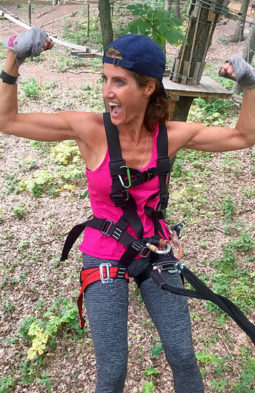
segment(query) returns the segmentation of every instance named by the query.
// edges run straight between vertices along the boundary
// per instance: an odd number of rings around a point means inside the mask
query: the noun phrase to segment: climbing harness
[[[168,182],[171,166],[170,160],[168,156],[168,144],[167,133],[165,125],[160,125],[157,140],[157,151],[158,155],[156,167],[150,168],[141,172],[136,169],[127,167],[126,163],[122,156],[117,127],[112,124],[109,113],[104,113],[104,121],[110,158],[109,166],[112,183],[110,197],[116,207],[121,207],[123,214],[117,222],[104,218],[95,217],[72,228],[67,237],[63,249],[61,259],[62,261],[68,258],[68,254],[74,243],[87,226],[99,230],[104,236],[112,237],[127,248],[118,262],[118,266],[113,266],[109,263],[102,263],[99,267],[81,270],[81,288],[78,300],[78,305],[82,328],[84,327],[85,321],[82,315],[82,308],[83,294],[88,285],[99,280],[104,284],[111,284],[114,279],[124,279],[129,280],[128,267],[130,262],[138,256],[149,259],[150,263],[141,273],[134,277],[138,287],[145,280],[151,277],[157,284],[160,289],[179,295],[212,301],[233,318],[236,322],[249,336],[255,344],[255,327],[245,316],[238,307],[228,299],[213,292],[184,265],[179,262],[182,255],[181,232],[187,223],[183,221],[173,226],[168,226],[169,234],[169,241],[166,241],[161,222],[164,218],[164,212],[168,203]],[[155,234],[149,238],[143,237],[143,225],[138,215],[136,203],[128,190],[144,183],[154,178],[157,175],[159,179],[159,191],[150,196],[149,200],[158,197],[160,202],[155,210],[147,205],[144,209],[145,213],[153,220]],[[192,286],[194,290],[170,286],[166,283],[161,273],[166,270],[170,273],[180,273]],[[134,230],[136,238],[126,231],[128,224]],[[174,246],[178,248],[178,254],[175,258],[173,251]]]
[[[76,225],[69,233],[66,239],[62,253],[61,260],[67,259],[69,251],[76,240],[86,227],[90,227],[100,230],[102,234],[108,237],[112,237],[124,245],[126,250],[118,262],[117,268],[111,266],[94,269],[87,269],[82,271],[81,276],[81,289],[78,302],[80,316],[81,316],[82,294],[87,286],[91,283],[100,280],[105,284],[111,282],[111,279],[122,278],[128,280],[127,268],[129,263],[138,255],[142,258],[148,257],[151,252],[150,248],[156,247],[160,246],[161,239],[164,234],[159,220],[165,218],[161,210],[166,208],[169,198],[167,183],[170,170],[170,160],[168,156],[168,145],[167,134],[165,125],[160,125],[157,140],[157,147],[158,155],[156,167],[151,168],[142,172],[133,168],[127,167],[126,163],[122,156],[121,151],[117,127],[112,124],[109,113],[104,113],[104,121],[110,158],[110,164],[109,164],[112,183],[110,198],[117,207],[121,207],[123,214],[117,222],[107,219],[95,217],[81,224]],[[159,196],[159,204],[156,212],[150,207],[145,207],[145,212],[152,219],[155,229],[155,235],[149,238],[143,238],[143,225],[137,213],[136,202],[129,193],[128,189],[142,184],[154,178],[157,175],[159,179],[159,192],[152,194],[150,200]],[[137,238],[128,233],[126,229],[129,224],[136,234]],[[81,318],[81,327],[84,327],[84,319]],[[171,248],[167,248],[164,252],[169,252]]]

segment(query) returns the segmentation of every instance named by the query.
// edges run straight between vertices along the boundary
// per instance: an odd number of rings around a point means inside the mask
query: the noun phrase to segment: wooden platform
[[[200,97],[207,99],[219,98],[224,99],[229,98],[233,95],[230,91],[224,88],[219,84],[212,79],[208,77],[202,77],[200,85],[187,85],[179,83],[174,82],[170,80],[168,76],[163,77],[163,83],[164,87],[168,94],[174,101],[178,101],[180,96],[195,97],[195,98]]]

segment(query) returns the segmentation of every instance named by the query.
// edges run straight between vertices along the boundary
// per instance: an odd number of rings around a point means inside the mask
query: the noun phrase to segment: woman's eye
[[[104,75],[102,75],[101,80],[102,82],[106,82],[107,80],[106,76]]]
[[[118,79],[117,82],[118,86],[123,86],[124,84],[123,80]]]

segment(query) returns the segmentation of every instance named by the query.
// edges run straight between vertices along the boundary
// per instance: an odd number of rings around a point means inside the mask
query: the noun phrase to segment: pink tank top
[[[101,218],[106,218],[111,220],[117,222],[123,213],[121,207],[116,207],[114,203],[110,198],[112,180],[110,175],[109,166],[110,158],[108,148],[106,155],[102,163],[96,170],[92,171],[86,169],[86,174],[91,205],[94,216]],[[107,259],[118,260],[127,248],[112,237],[107,237],[98,230],[90,227],[86,227],[83,240],[79,248],[80,251],[94,257]],[[160,188],[158,176],[138,186],[129,188],[129,193],[135,199],[137,207],[137,212],[142,222],[144,229],[144,237],[149,237],[153,235],[155,230],[151,218],[147,216],[144,210],[145,206],[151,207],[155,210],[159,201],[159,196],[158,196],[149,201],[149,197],[159,191]],[[157,165],[157,138],[159,129],[158,125],[153,133],[153,146],[151,159],[147,166],[140,171],[144,171]],[[168,240],[168,231],[164,222],[161,222],[165,236]],[[125,230],[136,238],[138,237],[130,226]]]

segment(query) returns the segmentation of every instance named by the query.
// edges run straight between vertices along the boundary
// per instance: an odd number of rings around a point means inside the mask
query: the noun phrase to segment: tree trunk
[[[174,121],[181,121],[185,122],[187,119],[191,104],[192,104],[194,97],[190,97],[180,96],[178,101],[175,103],[175,107],[172,117],[171,115],[171,120]]]
[[[240,19],[237,20],[235,31],[232,37],[231,38],[231,42],[237,42],[244,41],[244,29],[247,12],[249,4],[249,0],[242,0],[240,14]]]
[[[211,44],[211,40],[214,32],[219,15],[213,12],[214,10],[214,5],[217,8],[222,6],[224,0],[218,0],[210,5],[209,1],[207,6],[198,0],[193,3],[190,9],[190,15],[191,17],[188,24],[186,36],[188,44],[182,45],[177,59],[175,59],[175,63],[173,67],[173,75],[170,75],[170,79],[176,82],[190,84],[199,84],[204,67],[204,63],[207,52]],[[174,74],[176,71],[178,75]]]
[[[165,2],[164,6],[165,10],[169,12],[170,13],[172,9],[172,4],[170,3],[174,3],[176,5],[174,6],[175,12],[175,17],[179,19],[181,19],[180,4],[180,0],[174,0],[176,1],[170,0],[165,0]]]
[[[252,22],[248,37],[246,42],[243,54],[243,58],[249,63],[251,63],[255,52],[255,17]]]
[[[249,63],[251,63],[255,52],[255,17],[252,22],[248,37],[244,48],[243,54],[243,58]],[[234,92],[234,94],[238,94],[237,95],[241,93],[242,89],[237,83]]]
[[[181,15],[180,8],[181,7],[180,4],[180,0],[174,0],[176,1],[175,8],[175,17],[179,19],[181,19]]]
[[[170,14],[171,8],[171,0],[165,0],[165,7],[164,5],[165,10],[169,12]]]
[[[175,60],[170,78],[175,82],[189,84],[199,84],[202,74],[206,55],[211,43],[212,36],[218,19],[218,14],[214,10],[214,6],[216,11],[222,5],[224,0],[215,0],[217,1],[205,4],[197,0],[191,4],[189,12],[191,17],[190,18],[187,30],[186,37],[189,44],[183,44],[181,48],[178,56]],[[176,102],[172,120],[186,121],[190,107],[194,98],[192,97],[180,97],[178,102]]]
[[[110,0],[99,0],[98,6],[99,12],[101,30],[102,38],[103,48],[106,48],[113,40],[113,32],[111,18],[111,13]]]

